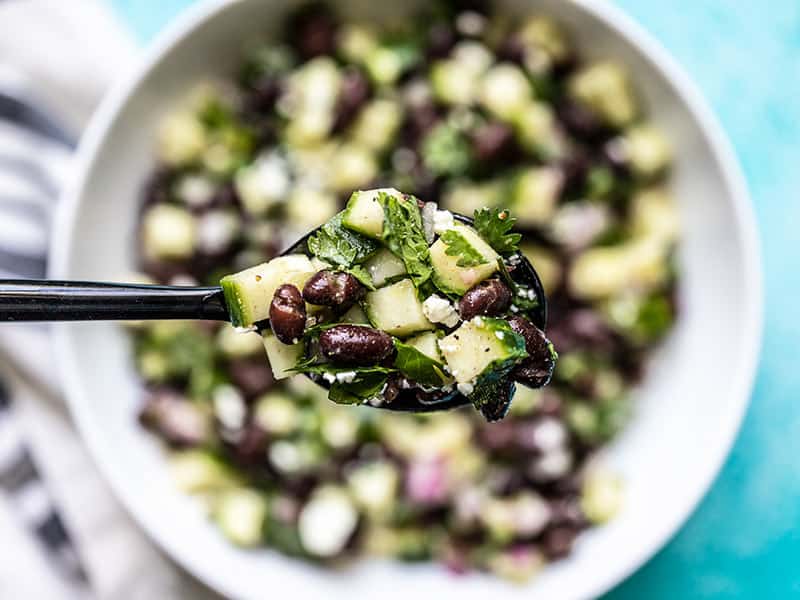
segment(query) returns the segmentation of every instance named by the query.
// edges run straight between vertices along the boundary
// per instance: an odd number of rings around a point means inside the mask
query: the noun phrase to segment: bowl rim
[[[742,369],[732,374],[734,391],[726,417],[719,425],[724,428],[722,442],[708,451],[701,484],[683,495],[680,505],[671,512],[669,521],[658,533],[647,538],[626,559],[612,562],[601,576],[583,585],[586,597],[603,594],[633,574],[675,535],[695,510],[716,479],[735,442],[748,407],[758,366],[763,329],[763,279],[757,223],[745,180],[732,146],[716,117],[699,90],[679,64],[659,42],[630,16],[612,3],[593,0],[568,0],[575,8],[607,26],[616,35],[630,43],[645,61],[669,83],[683,101],[709,143],[712,154],[720,166],[723,182],[730,191],[739,241],[743,251],[742,271],[746,282],[745,321],[739,324],[745,341],[740,349]],[[99,149],[117,117],[154,67],[179,43],[222,10],[244,0],[203,0],[185,9],[143,50],[135,67],[115,83],[105,96],[82,137],[74,162],[76,175],[69,183],[57,206],[48,260],[48,277],[61,279],[67,272],[68,256],[83,195]],[[202,567],[201,562],[178,551],[168,536],[136,510],[125,493],[123,482],[101,449],[100,440],[93,433],[86,404],[78,400],[80,381],[70,349],[68,327],[62,324],[53,328],[53,339],[59,374],[71,414],[94,462],[117,498],[140,528],[175,561],[203,583],[228,596],[239,597],[243,591],[223,575]]]

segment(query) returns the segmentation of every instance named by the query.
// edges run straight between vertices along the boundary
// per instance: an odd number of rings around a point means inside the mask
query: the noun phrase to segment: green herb
[[[505,372],[495,372],[478,380],[472,393],[468,396],[477,410],[490,422],[499,420],[505,417],[509,409],[516,390],[516,384],[507,377]]]
[[[513,294],[512,304],[524,312],[529,312],[535,309],[539,306],[539,300],[537,295],[533,298],[529,298],[527,293],[531,288],[519,285],[511,276],[502,258],[498,260],[500,274],[503,279],[511,289]]]
[[[433,128],[427,135],[422,142],[421,154],[423,163],[428,170],[437,175],[462,175],[467,171],[471,163],[470,146],[468,141],[462,133],[452,126],[446,123],[442,123]]]
[[[519,250],[519,243],[522,236],[518,233],[509,233],[516,223],[516,219],[510,216],[509,210],[494,208],[481,208],[474,211],[474,227],[482,239],[501,255],[509,254]]]
[[[384,227],[382,235],[383,242],[394,254],[402,259],[414,285],[418,287],[430,279],[432,272],[428,246],[425,236],[419,209],[414,198],[399,198],[381,191],[378,195],[378,199],[384,210]]]
[[[402,373],[418,383],[430,386],[440,386],[447,382],[449,378],[442,370],[441,364],[421,352],[417,349],[400,341],[395,339],[394,344],[397,351],[397,355],[395,361],[396,368]]]
[[[374,372],[362,373],[357,371],[357,375],[352,382],[346,383],[335,382],[331,386],[328,396],[331,401],[341,404],[360,404],[367,400],[376,396],[380,393],[387,381],[387,375],[384,373]]]
[[[341,223],[343,214],[339,213],[319,228],[317,232],[308,239],[308,247],[310,252],[321,259],[343,268],[348,268],[365,260],[377,251],[378,243],[364,236],[343,227]]]
[[[290,370],[294,372],[308,374],[334,374],[346,372],[354,372],[359,376],[363,374],[388,374],[396,371],[396,369],[382,366],[336,366],[330,363],[318,363],[316,357],[310,357],[300,361]]]
[[[445,253],[449,256],[459,256],[457,263],[457,267],[472,267],[488,263],[487,260],[466,240],[462,234],[455,229],[449,229],[442,234],[441,239],[447,246]]]

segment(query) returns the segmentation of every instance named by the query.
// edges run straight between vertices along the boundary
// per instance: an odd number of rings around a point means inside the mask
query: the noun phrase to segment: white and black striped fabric
[[[43,111],[24,99],[13,95],[13,90],[3,89],[0,77],[0,278],[42,278],[46,271],[46,255],[49,224],[61,183],[59,174],[65,171],[76,140]],[[86,583],[86,574],[66,528],[29,449],[22,438],[15,422],[12,399],[5,385],[0,382],[0,491],[4,492],[26,527],[41,543],[63,574],[74,581]],[[27,335],[44,335],[43,326],[32,326]]]

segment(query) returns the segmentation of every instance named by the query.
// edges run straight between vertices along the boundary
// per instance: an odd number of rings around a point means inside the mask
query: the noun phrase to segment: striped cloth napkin
[[[47,325],[7,324],[0,326],[0,538],[0,598],[112,598],[116,600],[160,598],[204,598],[213,596],[180,572],[151,546],[123,513],[98,476],[70,424],[55,379]],[[137,48],[101,0],[0,0],[0,278],[44,278],[50,225],[60,190],[68,183],[76,140],[108,83],[118,72],[126,70]]]

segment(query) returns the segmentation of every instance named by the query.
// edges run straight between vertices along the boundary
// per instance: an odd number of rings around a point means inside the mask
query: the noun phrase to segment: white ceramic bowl
[[[230,597],[355,598],[380,589],[381,598],[432,598],[455,592],[462,600],[492,596],[559,599],[589,597],[602,593],[641,565],[677,530],[709,487],[728,452],[746,408],[757,359],[761,327],[761,280],[754,222],[742,177],[726,140],[696,90],[664,51],[633,22],[605,2],[586,0],[516,0],[503,3],[512,11],[536,10],[553,15],[571,28],[585,55],[618,59],[629,66],[654,119],[669,133],[677,152],[674,185],[684,225],[680,254],[682,315],[673,334],[658,354],[645,384],[638,392],[635,419],[608,451],[608,459],[627,481],[627,506],[615,522],[582,535],[571,557],[549,568],[528,586],[518,588],[481,574],[455,579],[438,567],[369,562],[338,573],[321,570],[268,551],[244,552],[231,547],[169,480],[160,447],[136,424],[137,386],[125,333],[114,324],[68,324],[57,329],[57,354],[67,396],[78,426],[105,477],[136,520],[165,551],[203,581]],[[109,95],[84,138],[77,167],[80,176],[61,206],[51,258],[53,277],[70,279],[112,279],[132,268],[135,219],[140,186],[153,165],[155,125],[194,81],[230,71],[238,60],[242,39],[275,32],[287,0],[206,1],[189,11],[146,52],[141,66]],[[411,3],[377,3],[355,0],[337,3],[360,16],[406,11]]]

